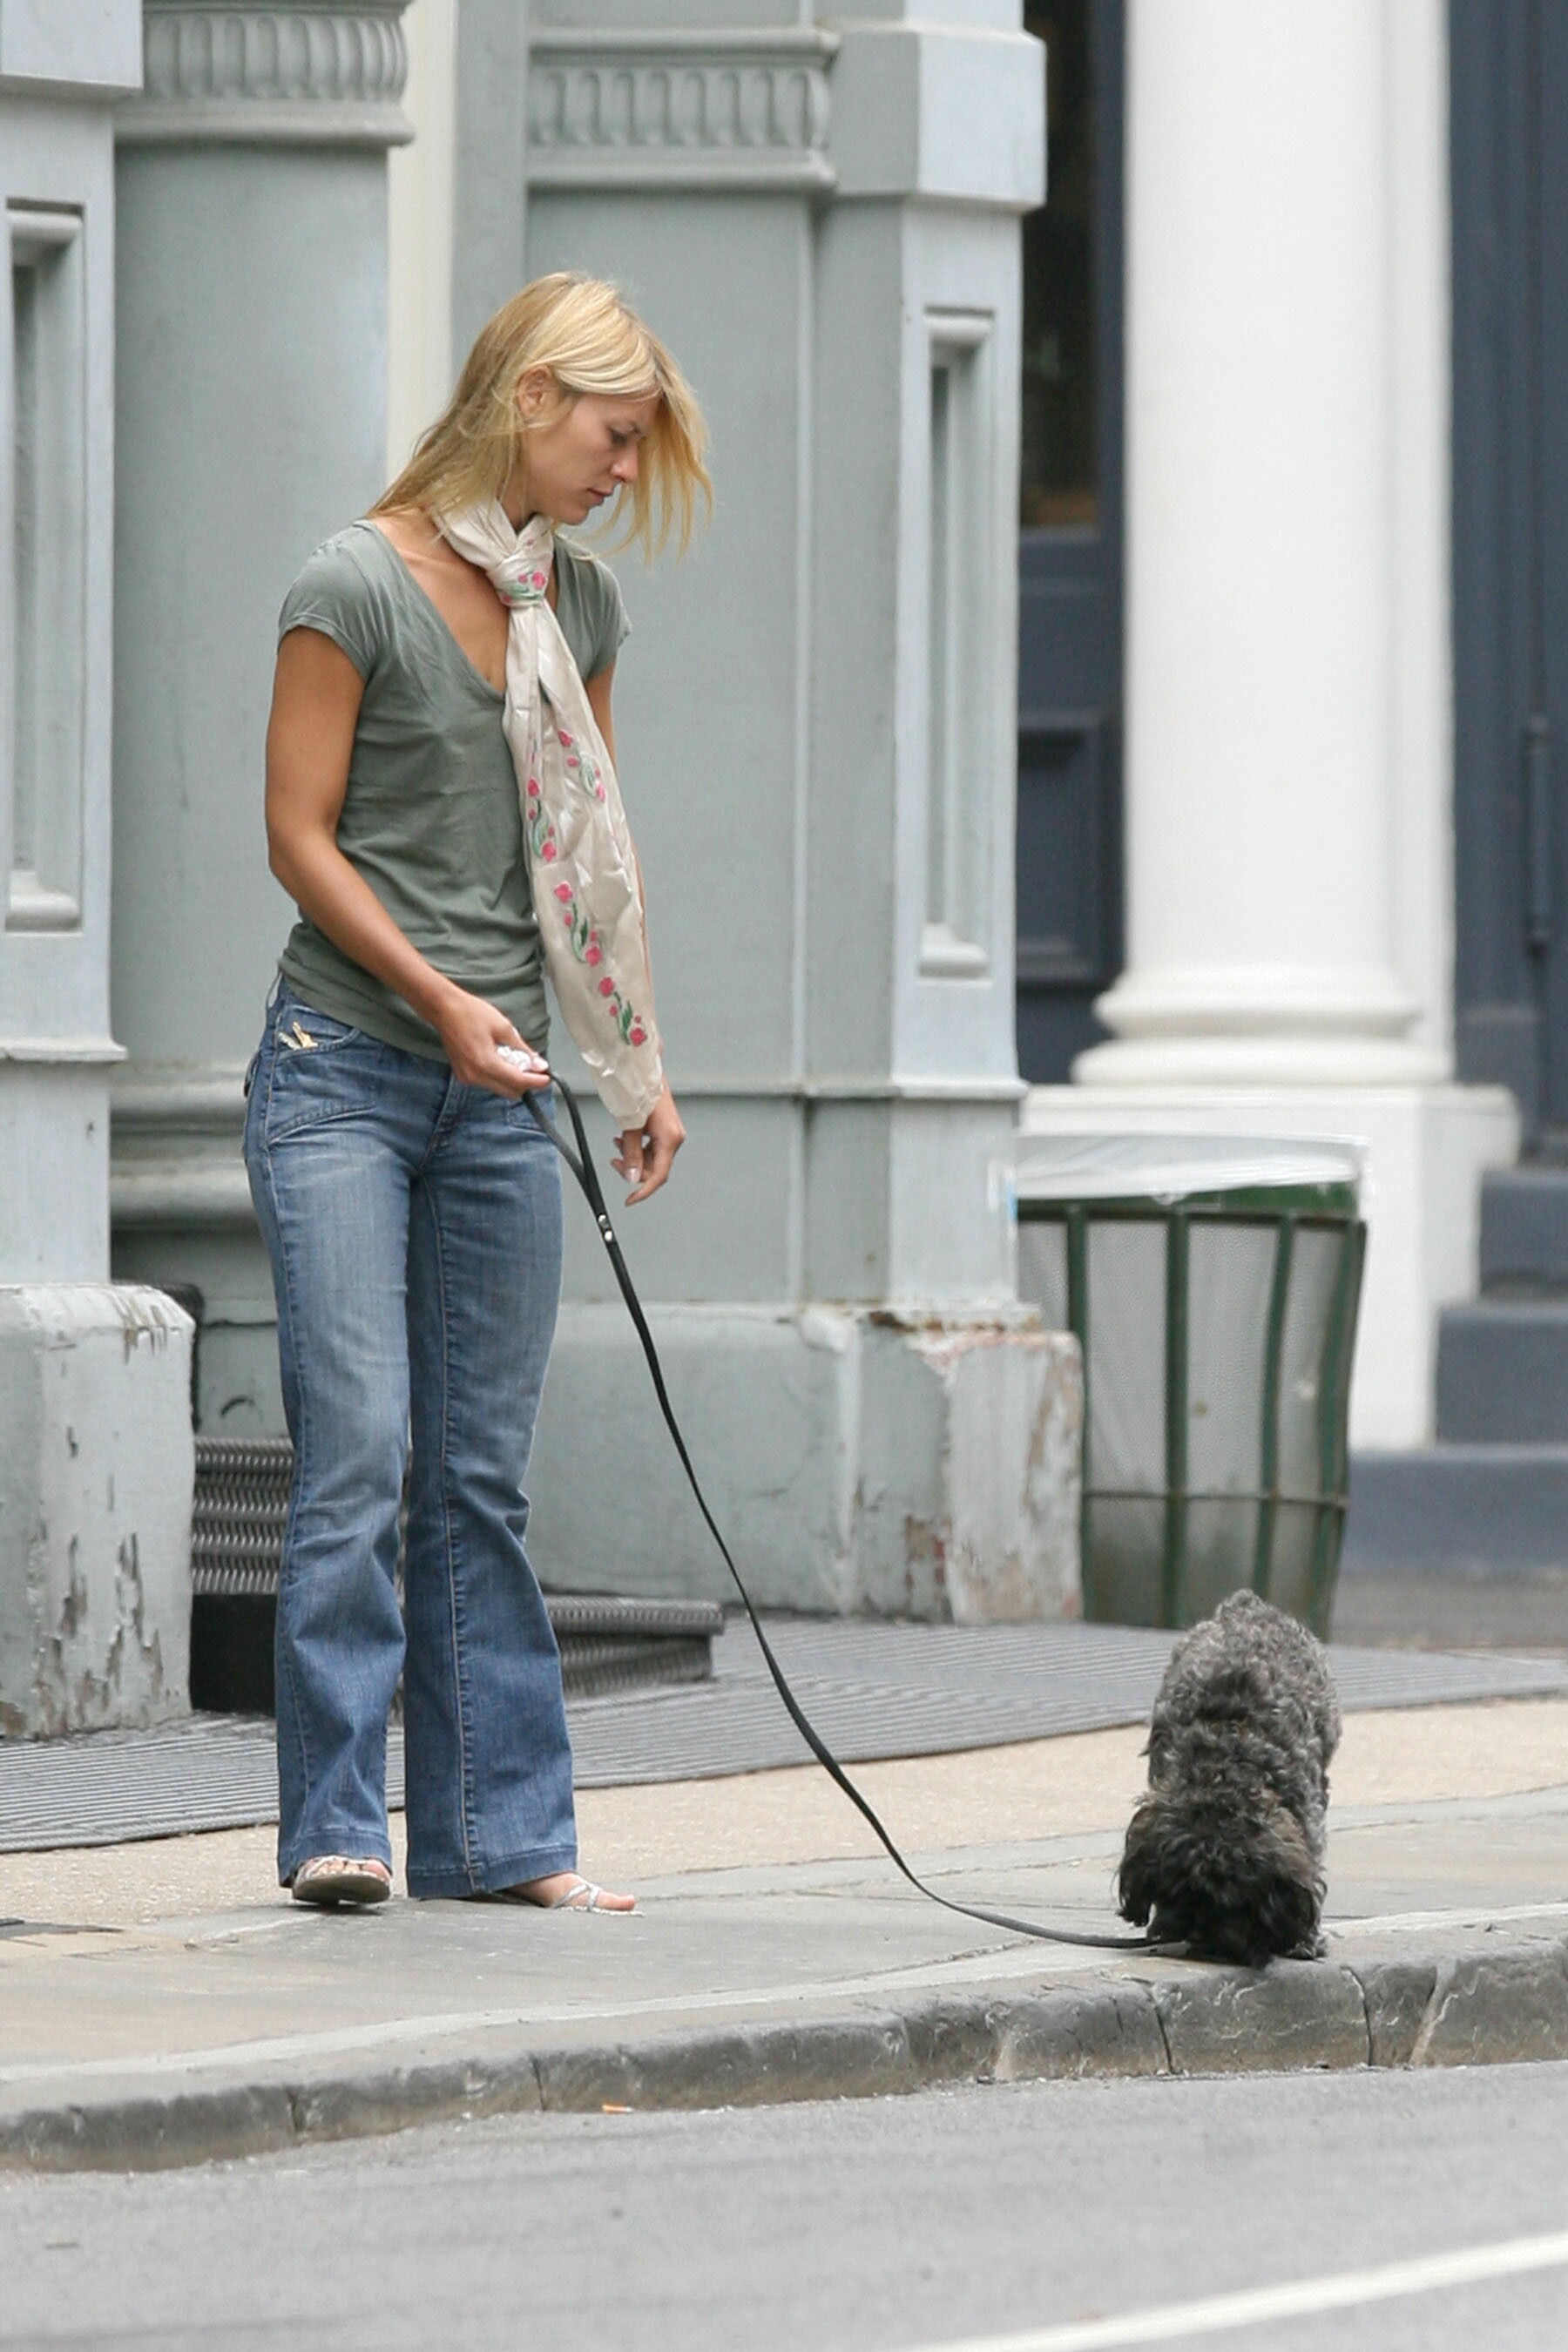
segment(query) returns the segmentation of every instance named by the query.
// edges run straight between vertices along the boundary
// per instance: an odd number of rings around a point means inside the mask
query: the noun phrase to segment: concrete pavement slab
[[[716,2103],[917,2087],[921,2082],[1043,2073],[1469,2061],[1568,2051],[1568,1702],[1544,1699],[1351,1717],[1333,1780],[1327,1959],[1253,1976],[1145,1954],[1097,1954],[1027,1942],[942,1911],[902,1885],[837,1793],[815,1771],[584,1793],[584,1847],[597,1874],[634,1882],[644,1906],[633,1919],[401,1900],[363,1917],[305,1913],[269,1886],[270,1837],[260,1831],[59,1854],[0,1856],[0,1911],[23,1922],[0,1933],[0,2159],[27,2163],[164,2163],[502,2106]],[[1109,1895],[1122,1826],[1142,1779],[1141,1732],[1123,1731],[861,1768],[860,1780],[942,1892],[1071,1927],[1117,1932]]]

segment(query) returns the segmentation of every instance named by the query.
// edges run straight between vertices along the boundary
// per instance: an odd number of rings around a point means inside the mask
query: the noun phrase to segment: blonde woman
[[[246,1160],[277,1289],[282,1382],[296,1467],[279,1590],[277,1658],[280,1879],[300,1902],[377,1903],[392,1887],[384,1778],[387,1711],[404,1673],[409,1893],[616,1911],[634,1906],[578,1875],[569,1748],[556,1644],[525,1550],[525,1471],[559,1299],[562,1211],[557,1163],[526,1102],[548,1098],[543,922],[563,914],[585,984],[584,1021],[611,1013],[600,1091],[622,1118],[614,1163],[640,1203],[666,1183],[684,1130],[662,1074],[647,992],[639,887],[615,789],[611,684],[626,623],[613,574],[555,530],[613,504],[650,554],[674,524],[683,544],[707,484],[701,415],[669,354],[612,288],[561,273],[526,287],[480,333],[448,407],[372,512],[318,548],[284,601],[267,754],[267,822],[271,867],[298,905],[248,1086]],[[547,753],[600,829],[573,867],[541,867],[556,848],[538,800]],[[401,1496],[410,1443],[404,1612],[395,1593]],[[613,923],[579,916],[577,897],[619,887]],[[574,874],[536,908],[530,867]]]

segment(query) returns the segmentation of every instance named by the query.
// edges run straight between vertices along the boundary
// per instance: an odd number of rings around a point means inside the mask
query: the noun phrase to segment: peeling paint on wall
[[[89,1729],[148,1726],[187,1711],[190,1497],[194,1466],[188,1387],[189,1324],[170,1300],[129,1286],[85,1285],[0,1288],[0,1727],[8,1737],[52,1737]]]

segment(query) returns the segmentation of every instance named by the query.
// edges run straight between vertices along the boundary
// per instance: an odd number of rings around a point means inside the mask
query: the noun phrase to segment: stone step
[[[1487,1172],[1482,1181],[1480,1224],[1480,1271],[1483,1292],[1512,1294],[1535,1289],[1568,1291],[1568,1167],[1531,1165]]]
[[[1352,1457],[1347,1521],[1341,1566],[1342,1579],[1410,1573],[1510,1576],[1568,1567],[1568,1444],[1442,1444],[1420,1450],[1358,1453]]]
[[[1568,1444],[1568,1297],[1489,1297],[1444,1309],[1439,1318],[1436,1382],[1436,1431],[1440,1442],[1542,1445]]]

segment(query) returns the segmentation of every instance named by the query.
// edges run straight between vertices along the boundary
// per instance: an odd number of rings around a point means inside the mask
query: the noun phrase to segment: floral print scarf
[[[517,533],[498,501],[433,520],[456,551],[484,571],[510,614],[502,722],[516,770],[533,894],[548,971],[562,1014],[618,1132],[641,1127],[665,1087],[654,1017],[643,909],[634,850],[612,764],[577,667],[546,595],[553,557],[553,526],[536,515]]]

